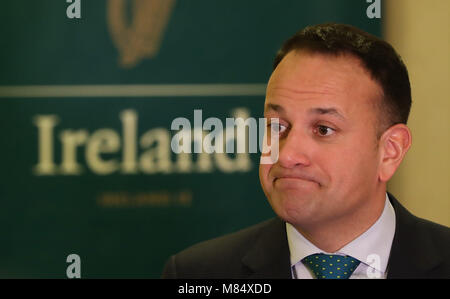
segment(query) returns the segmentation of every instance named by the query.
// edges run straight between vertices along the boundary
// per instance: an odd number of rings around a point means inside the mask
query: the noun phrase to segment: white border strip
[[[34,85],[12,86],[0,86],[0,98],[36,98],[41,97],[45,98],[52,97],[170,97],[193,96],[265,96],[266,84],[159,84],[154,85]]]

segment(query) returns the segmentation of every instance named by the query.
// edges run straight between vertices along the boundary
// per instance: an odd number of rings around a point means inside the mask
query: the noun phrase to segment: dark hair
[[[282,46],[275,57],[273,68],[275,69],[284,57],[292,50],[305,50],[312,53],[316,53],[332,55],[351,54],[359,58],[374,80],[380,85],[383,92],[383,100],[379,102],[382,121],[386,127],[382,129],[383,132],[386,128],[398,123],[407,123],[408,118],[411,106],[411,92],[409,79],[407,69],[402,60],[390,44],[382,40],[377,37],[352,26],[343,24],[327,23],[306,27],[288,39]]]

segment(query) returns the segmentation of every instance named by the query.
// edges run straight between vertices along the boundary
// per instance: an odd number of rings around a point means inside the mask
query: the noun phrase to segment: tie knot
[[[318,279],[348,279],[357,267],[359,265],[360,261],[350,256],[335,255],[319,254],[314,254],[306,257],[302,260],[303,264],[313,272]]]

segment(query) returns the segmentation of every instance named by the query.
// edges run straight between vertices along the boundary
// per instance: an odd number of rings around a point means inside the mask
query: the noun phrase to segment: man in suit
[[[303,29],[286,41],[275,58],[274,69],[267,87],[264,115],[268,120],[278,119],[269,123],[268,135],[277,134],[279,149],[278,160],[271,164],[260,164],[260,181],[265,194],[278,217],[238,232],[195,245],[171,257],[164,268],[163,277],[168,278],[433,278],[450,278],[450,228],[412,216],[386,189],[386,185],[397,169],[411,145],[411,132],[406,125],[411,105],[411,92],[407,70],[401,59],[390,45],[376,37],[351,26],[339,24],[321,24]]]

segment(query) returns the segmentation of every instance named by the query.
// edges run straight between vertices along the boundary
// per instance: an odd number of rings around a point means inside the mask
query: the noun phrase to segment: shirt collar
[[[382,214],[372,226],[362,234],[339,250],[339,251],[332,254],[349,255],[359,260],[363,263],[384,273],[386,270],[393,239],[395,232],[395,212],[386,193],[385,205]],[[286,223],[287,236],[290,253],[291,265],[295,265],[308,255],[319,253],[331,254],[320,249],[309,241],[290,224]]]

